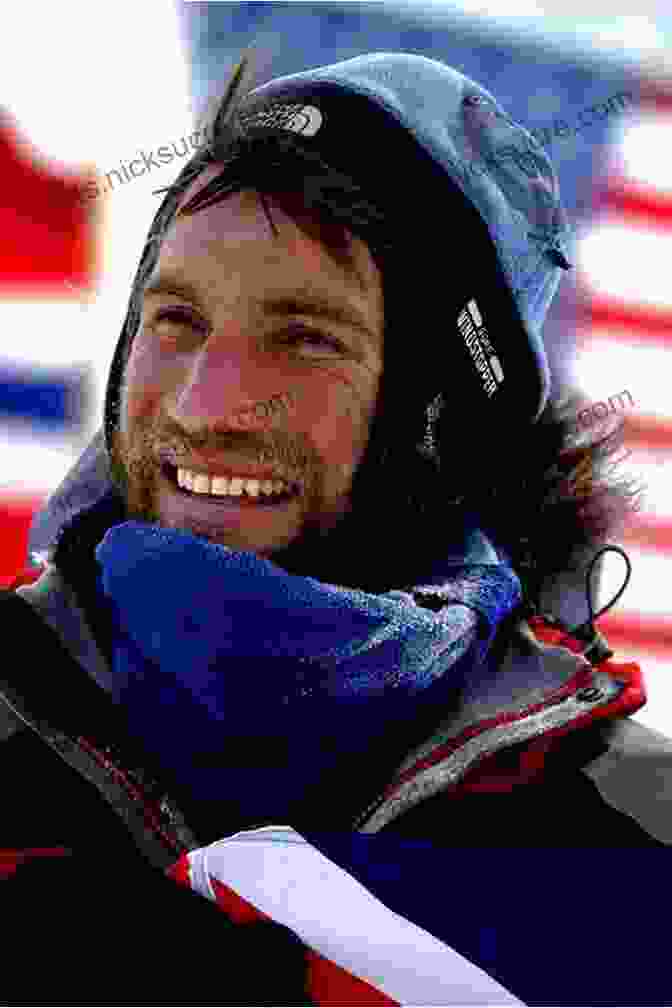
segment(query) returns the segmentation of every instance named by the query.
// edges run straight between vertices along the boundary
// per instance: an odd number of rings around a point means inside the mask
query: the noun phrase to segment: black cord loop
[[[632,568],[629,558],[622,548],[612,545],[608,545],[601,548],[594,556],[588,568],[586,576],[586,595],[589,613],[588,620],[574,628],[567,630],[567,636],[576,638],[588,645],[582,653],[591,663],[596,664],[613,656],[614,652],[609,649],[606,640],[594,626],[595,621],[612,608],[619,600],[625,591],[631,578]],[[627,568],[626,578],[622,586],[615,596],[596,614],[593,606],[591,584],[590,579],[595,565],[599,558],[608,551],[615,551],[621,554],[625,560]]]

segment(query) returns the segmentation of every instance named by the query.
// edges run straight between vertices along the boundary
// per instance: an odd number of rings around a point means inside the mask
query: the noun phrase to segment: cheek
[[[124,415],[131,421],[134,417],[145,417],[151,414],[160,401],[169,377],[166,371],[165,362],[161,362],[157,354],[143,339],[141,330],[136,336],[126,369],[123,406]]]
[[[351,378],[332,378],[329,382],[319,383],[304,392],[303,399],[304,407],[302,421],[317,450],[327,464],[349,467],[357,464],[366,447],[370,423],[375,406],[377,385],[371,382],[353,382]]]

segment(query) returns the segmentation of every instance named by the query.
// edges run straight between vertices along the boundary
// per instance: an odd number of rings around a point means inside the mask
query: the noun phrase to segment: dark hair
[[[275,234],[269,198],[341,262],[349,258],[349,232],[365,242],[382,274],[385,312],[385,367],[367,453],[353,480],[353,510],[331,535],[331,562],[318,573],[322,579],[375,592],[412,585],[441,554],[442,544],[474,513],[481,527],[506,549],[522,581],[527,599],[536,605],[542,581],[571,567],[576,551],[599,544],[612,535],[633,508],[630,482],[614,482],[607,466],[619,446],[620,431],[582,440],[573,428],[582,397],[571,389],[563,406],[549,401],[536,424],[505,431],[480,429],[474,403],[459,404],[459,387],[443,409],[436,432],[440,464],[417,450],[425,432],[426,410],[452,366],[443,346],[440,376],[429,345],[419,352],[415,335],[419,326],[441,328],[440,298],[433,295],[431,255],[423,260],[414,250],[418,235],[410,234],[351,179],[332,169],[294,132],[276,129],[246,131],[239,102],[254,85],[252,63],[245,55],[238,65],[225,92],[201,127],[207,139],[172,186],[156,191],[167,193],[147,239],[131,295],[120,355],[114,366],[123,372],[140,319],[140,294],[158,259],[160,245],[186,190],[208,165],[221,163],[224,169],[182,207],[179,214],[195,212],[241,190],[256,190]],[[118,399],[118,387],[111,378],[108,391]]]

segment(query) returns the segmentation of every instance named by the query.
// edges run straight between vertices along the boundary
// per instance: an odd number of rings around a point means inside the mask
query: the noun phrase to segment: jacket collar
[[[601,719],[623,718],[637,711],[647,703],[641,668],[635,663],[596,655],[597,664],[592,664],[582,656],[586,643],[567,633],[566,624],[548,617],[533,617],[527,620],[504,621],[480,676],[466,684],[456,709],[446,716],[425,739],[411,749],[395,769],[387,786],[355,819],[351,828],[373,834],[438,792],[452,799],[470,791],[501,791],[543,772],[544,758],[566,736]],[[110,667],[77,596],[57,565],[51,563],[34,583],[17,590],[58,633],[72,655],[104,689],[110,683]],[[504,765],[501,754],[522,745],[517,766]]]
[[[494,676],[466,689],[458,713],[443,720],[429,738],[411,750],[395,771],[387,788],[352,825],[360,831],[373,834],[425,800],[440,792],[451,799],[469,792],[500,792],[543,773],[545,756],[560,744],[563,738],[598,721],[629,716],[645,705],[647,699],[641,669],[635,662],[606,658],[593,665],[581,655],[586,643],[568,634],[562,621],[537,616],[501,630],[507,636],[505,656],[490,669]],[[517,766],[504,765],[500,755],[514,746],[522,746]]]

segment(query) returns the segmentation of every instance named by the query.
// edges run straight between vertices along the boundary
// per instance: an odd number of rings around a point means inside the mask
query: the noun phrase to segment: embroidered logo
[[[458,316],[457,325],[483,383],[484,390],[490,398],[497,390],[504,379],[503,369],[493,347],[476,301],[472,299]]]
[[[289,121],[284,126],[284,128],[300,134],[304,136],[313,136],[317,133],[321,126],[323,121],[323,117],[321,112],[316,106],[306,105],[293,115]]]
[[[309,137],[314,136],[320,128],[323,122],[323,115],[319,108],[312,105],[291,104],[276,102],[258,112],[250,113],[242,111],[239,117],[246,128],[281,128]]]
[[[417,451],[422,455],[438,462],[438,448],[436,442],[436,425],[442,410],[445,404],[443,393],[439,393],[430,403],[426,409],[426,425],[424,441],[416,446]]]

